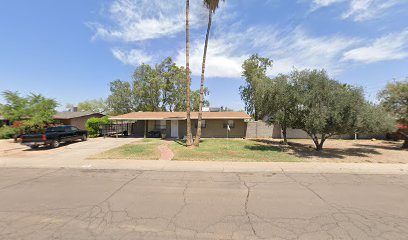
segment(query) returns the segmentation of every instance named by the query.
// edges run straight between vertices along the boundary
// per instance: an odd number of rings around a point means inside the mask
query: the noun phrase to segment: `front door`
[[[171,137],[173,138],[177,138],[179,137],[178,132],[178,120],[171,120]]]

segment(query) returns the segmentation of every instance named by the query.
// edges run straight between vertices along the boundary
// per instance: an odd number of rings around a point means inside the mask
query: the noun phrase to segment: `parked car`
[[[59,147],[61,143],[66,142],[72,142],[78,140],[86,141],[88,136],[88,132],[84,130],[81,130],[76,127],[67,125],[68,126],[63,126],[51,127],[47,128],[44,134],[25,134],[21,136],[21,144],[28,146],[33,149],[37,148],[40,146],[49,146],[53,148]]]

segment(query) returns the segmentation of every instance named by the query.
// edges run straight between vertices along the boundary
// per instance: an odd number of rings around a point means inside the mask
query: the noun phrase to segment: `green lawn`
[[[300,159],[288,154],[281,149],[264,142],[260,141],[236,139],[227,140],[223,139],[205,139],[200,143],[200,147],[190,148],[186,148],[184,145],[184,141],[176,141],[169,146],[175,154],[173,160],[209,161],[239,161],[256,162],[254,161],[263,162],[293,162],[300,161]]]
[[[157,139],[143,139],[142,141],[124,145],[120,147],[109,150],[90,157],[90,159],[124,159],[145,160],[159,160],[160,154],[158,148],[161,142]]]
[[[188,161],[223,161],[260,162],[293,162],[300,161],[300,159],[282,150],[283,148],[279,148],[269,143],[261,141],[237,139],[232,139],[228,140],[224,139],[203,139],[199,147],[189,148],[185,147],[185,142],[180,140],[172,142],[169,146],[174,154],[173,160]],[[131,144],[127,144],[117,148],[100,153],[89,158],[92,159],[123,159],[146,160],[158,160],[160,157],[160,152],[158,147],[165,143],[159,139],[145,139]]]

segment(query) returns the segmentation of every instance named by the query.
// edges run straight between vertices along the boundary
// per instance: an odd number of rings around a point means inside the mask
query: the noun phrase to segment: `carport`
[[[184,123],[186,119],[185,114],[177,112],[137,112],[109,118],[112,121],[118,124],[131,123],[129,130],[129,135],[136,137],[142,137],[147,138],[149,134],[147,133],[155,132],[163,134],[167,137],[176,138],[182,137],[185,133],[180,129],[179,125]]]

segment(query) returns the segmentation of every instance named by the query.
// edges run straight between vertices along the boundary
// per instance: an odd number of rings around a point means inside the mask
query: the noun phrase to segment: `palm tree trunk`
[[[201,82],[200,89],[200,93],[199,110],[197,128],[196,136],[194,142],[194,146],[199,146],[201,136],[202,124],[202,111],[204,99],[204,90],[205,72],[205,68],[207,51],[209,38],[211,28],[212,20],[212,11],[213,10],[209,9],[209,15],[207,31],[205,41],[203,57],[202,66]]]
[[[190,90],[191,84],[190,70],[189,63],[189,0],[186,0],[186,80],[187,84],[186,89],[187,107],[186,105],[187,115],[187,136],[186,143],[187,147],[192,146],[193,142],[192,136],[191,125],[191,88]]]

